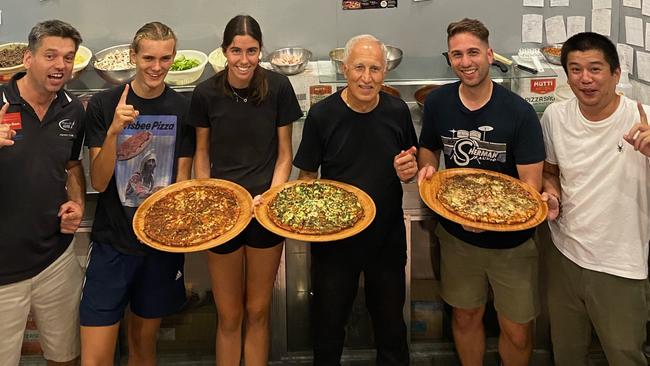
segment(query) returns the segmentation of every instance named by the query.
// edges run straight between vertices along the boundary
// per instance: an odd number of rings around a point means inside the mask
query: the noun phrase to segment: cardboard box
[[[517,78],[513,79],[513,91],[519,95],[532,105],[536,112],[543,112],[547,106],[556,101],[554,92],[557,85],[557,77],[545,77],[543,78]]]
[[[415,301],[436,302],[441,300],[439,293],[439,281],[434,279],[413,279],[411,282],[411,298],[412,302]]]
[[[410,221],[410,239],[411,251],[410,255],[411,261],[411,276],[413,284],[417,286],[417,280],[439,278],[440,270],[440,251],[438,238],[434,234],[436,226],[438,221],[436,217],[432,217],[425,220],[419,221]]]
[[[33,316],[30,311],[27,321],[23,339],[23,342],[21,350],[21,355],[39,355],[43,354],[39,338],[39,332],[36,326]]]
[[[188,352],[198,351],[205,352],[205,351],[214,352],[216,335],[216,309],[212,303],[194,308],[188,309],[178,314],[163,318],[158,336],[158,345],[157,349],[162,353],[167,352],[175,352],[179,351]]]
[[[411,285],[411,336],[413,340],[435,340],[442,339],[443,333],[443,302],[439,295],[438,281],[434,280],[412,280]]]

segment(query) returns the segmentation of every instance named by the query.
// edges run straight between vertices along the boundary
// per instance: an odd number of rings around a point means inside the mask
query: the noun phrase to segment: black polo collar
[[[20,72],[15,74],[7,85],[2,92],[2,95],[0,95],[0,99],[3,104],[8,102],[12,105],[19,105],[23,103],[23,99],[20,95],[17,85],[18,80],[26,75],[26,72]],[[53,104],[56,103],[60,104],[61,107],[64,107],[73,101],[72,97],[62,87],[57,93]]]

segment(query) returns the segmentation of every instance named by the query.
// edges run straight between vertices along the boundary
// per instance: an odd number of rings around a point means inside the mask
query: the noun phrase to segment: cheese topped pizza
[[[471,221],[496,224],[513,224],[524,223],[533,217],[539,209],[539,202],[530,192],[514,181],[499,176],[482,173],[472,173],[470,174],[460,174],[449,176],[443,180],[437,194],[437,198],[444,207],[455,214]]]
[[[364,210],[358,198],[354,193],[330,183],[315,181],[294,184],[279,191],[268,205],[268,215],[272,222],[279,227],[295,233],[319,235],[336,233],[353,226],[364,217]]]
[[[240,211],[236,195],[231,189],[209,185],[204,186],[192,186],[171,192],[152,204],[144,215],[144,231],[147,236],[162,244],[172,246],[192,246],[204,243],[226,233],[233,228],[239,217]]]
[[[153,134],[148,131],[141,131],[129,137],[122,142],[117,148],[117,160],[127,160],[132,158],[136,156],[142,152],[149,144],[153,138]]]

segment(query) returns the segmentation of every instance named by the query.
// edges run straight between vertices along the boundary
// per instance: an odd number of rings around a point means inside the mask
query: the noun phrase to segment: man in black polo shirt
[[[78,31],[69,24],[56,20],[40,22],[30,31],[28,48],[23,59],[27,71],[14,76],[7,85],[0,87],[0,95],[3,105],[0,115],[0,169],[2,173],[0,187],[3,203],[0,207],[0,335],[0,362],[4,365],[18,365],[27,317],[31,310],[38,326],[41,346],[49,365],[74,365],[79,354],[78,304],[81,290],[82,272],[71,245],[74,233],[80,224],[83,212],[85,188],[83,169],[79,160],[83,137],[83,106],[76,98],[62,89],[71,76],[75,55],[81,40]]]

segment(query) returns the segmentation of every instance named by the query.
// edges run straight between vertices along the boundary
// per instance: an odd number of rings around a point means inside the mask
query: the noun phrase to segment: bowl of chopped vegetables
[[[193,83],[198,80],[201,76],[208,61],[208,57],[204,52],[193,50],[178,50],[173,63],[165,79],[165,82],[171,85],[184,85]]]
[[[93,66],[97,73],[105,80],[110,83],[117,84],[123,84],[129,82],[134,79],[136,72],[135,66],[130,59],[130,44],[123,44],[104,49],[98,52],[94,56]]]

